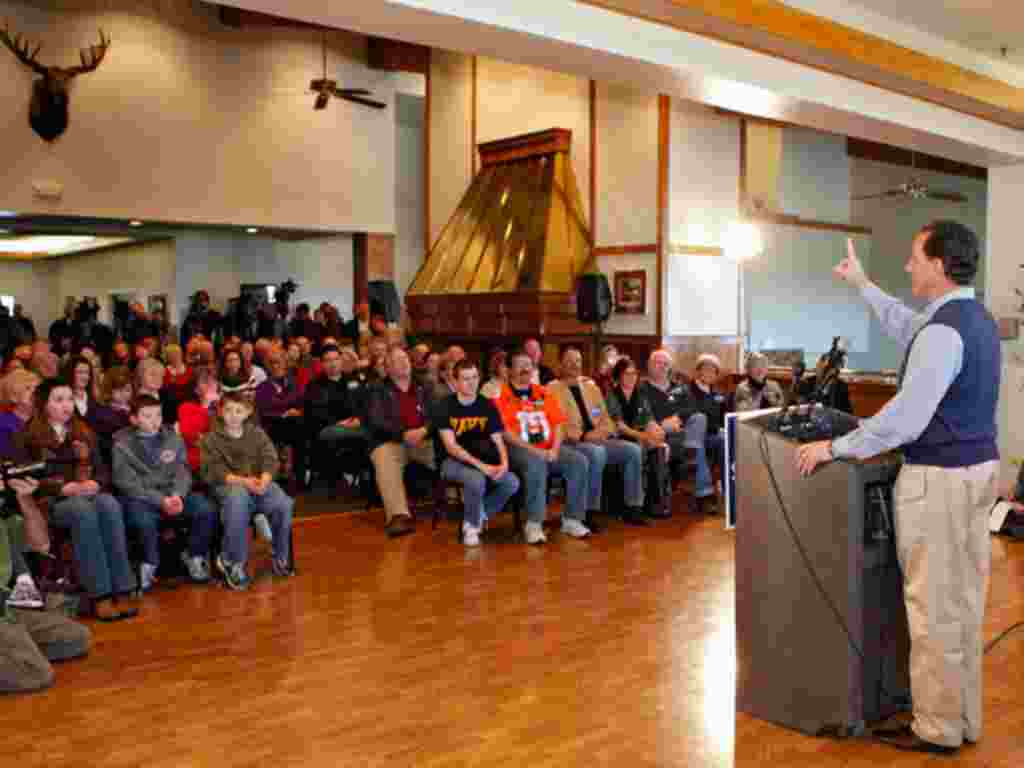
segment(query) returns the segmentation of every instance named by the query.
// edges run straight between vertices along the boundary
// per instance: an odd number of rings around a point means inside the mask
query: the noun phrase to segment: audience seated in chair
[[[131,425],[131,403],[134,397],[133,374],[127,367],[119,366],[109,370],[105,375],[100,402],[90,409],[89,416],[86,421],[96,434],[101,458],[107,466],[112,466],[112,451],[114,434]]]
[[[288,369],[286,354],[278,349],[267,354],[268,378],[255,389],[256,407],[261,425],[277,447],[285,447],[291,451],[291,461],[285,461],[284,474],[292,474],[303,483],[305,476],[305,457],[308,438],[302,410],[303,397],[294,378]]]
[[[527,521],[524,526],[524,538],[528,544],[538,544],[547,540],[542,528],[546,513],[548,475],[555,474],[564,476],[566,484],[566,497],[562,515],[561,532],[576,538],[584,538],[591,532],[584,523],[590,486],[590,462],[585,454],[564,443],[564,424],[566,419],[557,399],[544,387],[530,382],[534,372],[532,359],[524,349],[519,349],[509,357],[509,384],[504,387],[497,403],[503,421],[510,464],[520,477],[523,484]]]
[[[531,383],[545,386],[556,378],[554,371],[548,366],[543,363],[543,351],[540,342],[534,338],[529,338],[524,343],[523,348],[530,358],[533,365],[533,371],[531,375]]]
[[[778,382],[767,379],[767,358],[760,353],[754,352],[748,355],[746,361],[747,378],[739,383],[736,390],[734,402],[735,411],[739,412],[784,406],[785,396],[781,387]]]
[[[69,358],[62,371],[62,376],[72,387],[74,405],[76,414],[88,423],[90,411],[96,407],[96,394],[94,384],[93,366],[88,359],[80,355],[76,355]]]
[[[366,433],[363,428],[366,392],[365,376],[358,368],[358,359],[352,349],[341,350],[335,345],[325,345],[321,351],[322,375],[310,383],[304,394],[303,408],[306,434],[310,436],[315,446],[319,444],[329,446],[327,451],[313,450],[314,473],[321,475],[328,464],[341,468],[354,468],[366,461],[367,451]]]
[[[558,399],[561,409],[566,416],[565,429],[565,443],[588,457],[590,467],[587,499],[588,527],[594,530],[593,520],[601,508],[604,469],[608,464],[622,468],[624,480],[624,498],[621,502],[623,519],[628,523],[636,525],[647,525],[647,520],[644,514],[643,463],[643,452],[638,444],[617,438],[617,430],[609,414],[604,397],[594,381],[582,376],[583,359],[580,350],[570,346],[563,350],[561,358],[561,377],[548,385],[549,392]]]
[[[716,491],[711,472],[712,465],[719,463],[723,442],[722,430],[724,426],[725,396],[714,388],[722,371],[719,358],[712,354],[703,354],[698,357],[694,377],[689,386],[697,412],[687,421],[687,439],[697,450],[697,470],[695,496],[704,512],[714,512],[716,505]]]
[[[137,615],[139,605],[136,579],[129,562],[122,509],[118,501],[104,490],[109,486],[109,470],[101,462],[94,433],[74,412],[71,386],[62,380],[52,379],[42,382],[36,392],[36,412],[24,431],[17,435],[16,452],[20,458],[32,461],[46,460],[59,468],[59,474],[40,483],[40,495],[47,499],[50,524],[71,530],[75,561],[82,586],[93,600],[97,617],[108,621]]]
[[[668,459],[670,450],[665,431],[655,419],[653,409],[643,388],[639,386],[639,370],[629,357],[619,357],[611,373],[612,385],[607,398],[608,413],[622,438],[636,443],[645,451],[647,470],[647,480],[645,494],[645,511],[650,517],[663,518],[671,516],[670,493],[668,474]]]
[[[440,435],[446,455],[441,465],[441,477],[461,484],[464,507],[464,518],[462,526],[462,541],[466,547],[478,547],[480,532],[486,522],[500,512],[519,487],[519,479],[509,471],[507,454],[502,437],[503,425],[500,415],[492,401],[478,394],[480,376],[476,365],[464,359],[456,363],[452,372],[457,391],[436,405],[434,424]]]
[[[672,356],[667,350],[659,349],[651,353],[647,366],[647,377],[639,384],[639,390],[651,407],[654,420],[664,430],[670,449],[671,468],[674,480],[678,481],[685,470],[688,458],[685,428],[688,421],[696,410],[688,385],[673,383],[672,378]]]
[[[273,574],[282,578],[292,575],[290,543],[294,501],[272,480],[278,469],[278,458],[273,443],[263,429],[249,421],[254,409],[241,393],[229,393],[224,396],[220,419],[215,420],[213,429],[200,440],[202,478],[219,501],[224,529],[223,550],[216,563],[228,586],[236,590],[246,590],[251,582],[247,572],[248,550],[248,531],[253,515],[262,513],[269,519],[272,535]]]
[[[41,597],[27,611],[23,601],[20,607],[8,599],[7,586],[11,578],[15,579],[14,595],[31,577],[25,568],[22,553],[25,545],[18,532],[19,519],[17,515],[4,517],[10,510],[4,510],[0,515],[0,693],[28,692],[46,688],[54,683],[55,674],[50,662],[70,659],[86,655],[91,643],[91,635],[85,627],[53,611],[38,610],[42,605]],[[38,482],[30,480],[11,480],[12,486],[18,498],[19,508],[25,503],[32,503],[31,494],[38,488]],[[4,504],[5,489],[0,480],[0,505]]]
[[[23,429],[33,415],[35,406],[35,392],[41,380],[37,374],[22,368],[10,372],[0,380],[0,458],[7,457],[13,452],[15,435]]]
[[[155,397],[161,402],[163,423],[172,426],[176,423],[178,403],[173,392],[164,389],[165,367],[158,359],[147,357],[139,361],[135,371],[135,396],[146,395]]]
[[[163,426],[160,402],[151,396],[141,395],[134,400],[132,407],[132,425],[116,434],[113,449],[113,481],[120,495],[127,525],[140,533],[143,547],[143,559],[140,570],[142,591],[148,591],[153,585],[160,562],[159,527],[161,520],[187,519],[190,524],[189,544],[181,554],[190,579],[203,584],[210,579],[209,557],[211,541],[216,523],[216,513],[209,499],[204,494],[192,491],[192,477],[183,440],[173,429]]]
[[[375,470],[377,486],[385,509],[387,536],[396,537],[412,532],[414,525],[403,480],[406,465],[412,461],[432,470],[436,470],[436,464],[431,421],[433,402],[425,388],[412,382],[411,360],[405,350],[395,346],[388,354],[388,378],[372,385],[367,393],[366,424],[371,460]]]
[[[174,403],[178,405],[190,398],[194,389],[194,378],[195,372],[193,368],[185,362],[183,351],[177,343],[170,343],[162,350],[166,366],[165,371],[163,391],[169,394]]]

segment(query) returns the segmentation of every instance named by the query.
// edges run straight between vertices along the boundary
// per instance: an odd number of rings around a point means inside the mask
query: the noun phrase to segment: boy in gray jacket
[[[262,513],[269,518],[272,531],[273,571],[275,576],[289,576],[293,573],[290,554],[290,538],[294,502],[272,478],[279,468],[276,448],[262,428],[247,421],[253,410],[249,401],[241,393],[227,393],[222,400],[222,413],[212,430],[201,439],[201,473],[220,503],[224,533],[223,550],[216,563],[230,588],[240,590],[248,588],[250,581],[246,571],[248,555],[248,531],[253,514]]]
[[[207,497],[192,490],[192,476],[187,462],[185,444],[173,429],[162,426],[162,406],[160,400],[150,395],[139,395],[132,404],[131,426],[115,434],[113,450],[113,482],[120,494],[126,523],[139,531],[142,539],[144,561],[141,568],[141,585],[144,592],[152,587],[160,558],[158,525],[161,519],[172,519],[182,515],[191,520],[189,543],[182,556],[190,578],[197,582],[207,582],[210,576],[209,552],[216,519],[214,508]]]

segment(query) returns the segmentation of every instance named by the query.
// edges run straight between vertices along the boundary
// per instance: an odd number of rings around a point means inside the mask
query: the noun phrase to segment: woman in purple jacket
[[[275,350],[267,356],[268,378],[257,387],[255,395],[256,409],[262,426],[276,445],[290,448],[292,455],[291,469],[299,482],[304,484],[306,448],[309,437],[302,417],[303,395],[294,378],[289,372],[285,352]],[[288,475],[288,462],[286,458],[282,472]]]

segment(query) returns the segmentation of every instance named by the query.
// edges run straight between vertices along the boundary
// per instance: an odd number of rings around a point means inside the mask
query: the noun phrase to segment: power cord
[[[987,644],[985,645],[983,653],[986,655],[996,647],[1001,641],[1014,632],[1024,626],[1024,621],[1020,621],[1006,629],[999,635]]]

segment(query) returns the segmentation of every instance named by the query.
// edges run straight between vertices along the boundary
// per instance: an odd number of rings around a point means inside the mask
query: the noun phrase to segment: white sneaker
[[[480,532],[480,528],[474,527],[467,523],[463,523],[462,532],[463,544],[467,547],[476,547],[480,545],[480,541],[479,536]]]
[[[252,523],[258,535],[265,541],[272,544],[273,540],[273,534],[267,516],[261,513],[253,515]]]
[[[141,566],[141,590],[144,592],[151,590],[154,584],[157,567],[158,566],[148,563],[143,562]]]
[[[18,577],[13,588],[6,600],[6,605],[10,607],[28,609],[40,609],[44,607],[44,600],[42,595],[30,577],[27,578],[23,575]]]
[[[547,542],[547,540],[541,524],[536,522],[527,522],[524,527],[524,537],[527,544],[534,545]]]
[[[590,535],[590,530],[581,522],[575,519],[563,517],[561,525],[561,532],[574,538],[584,538]]]

